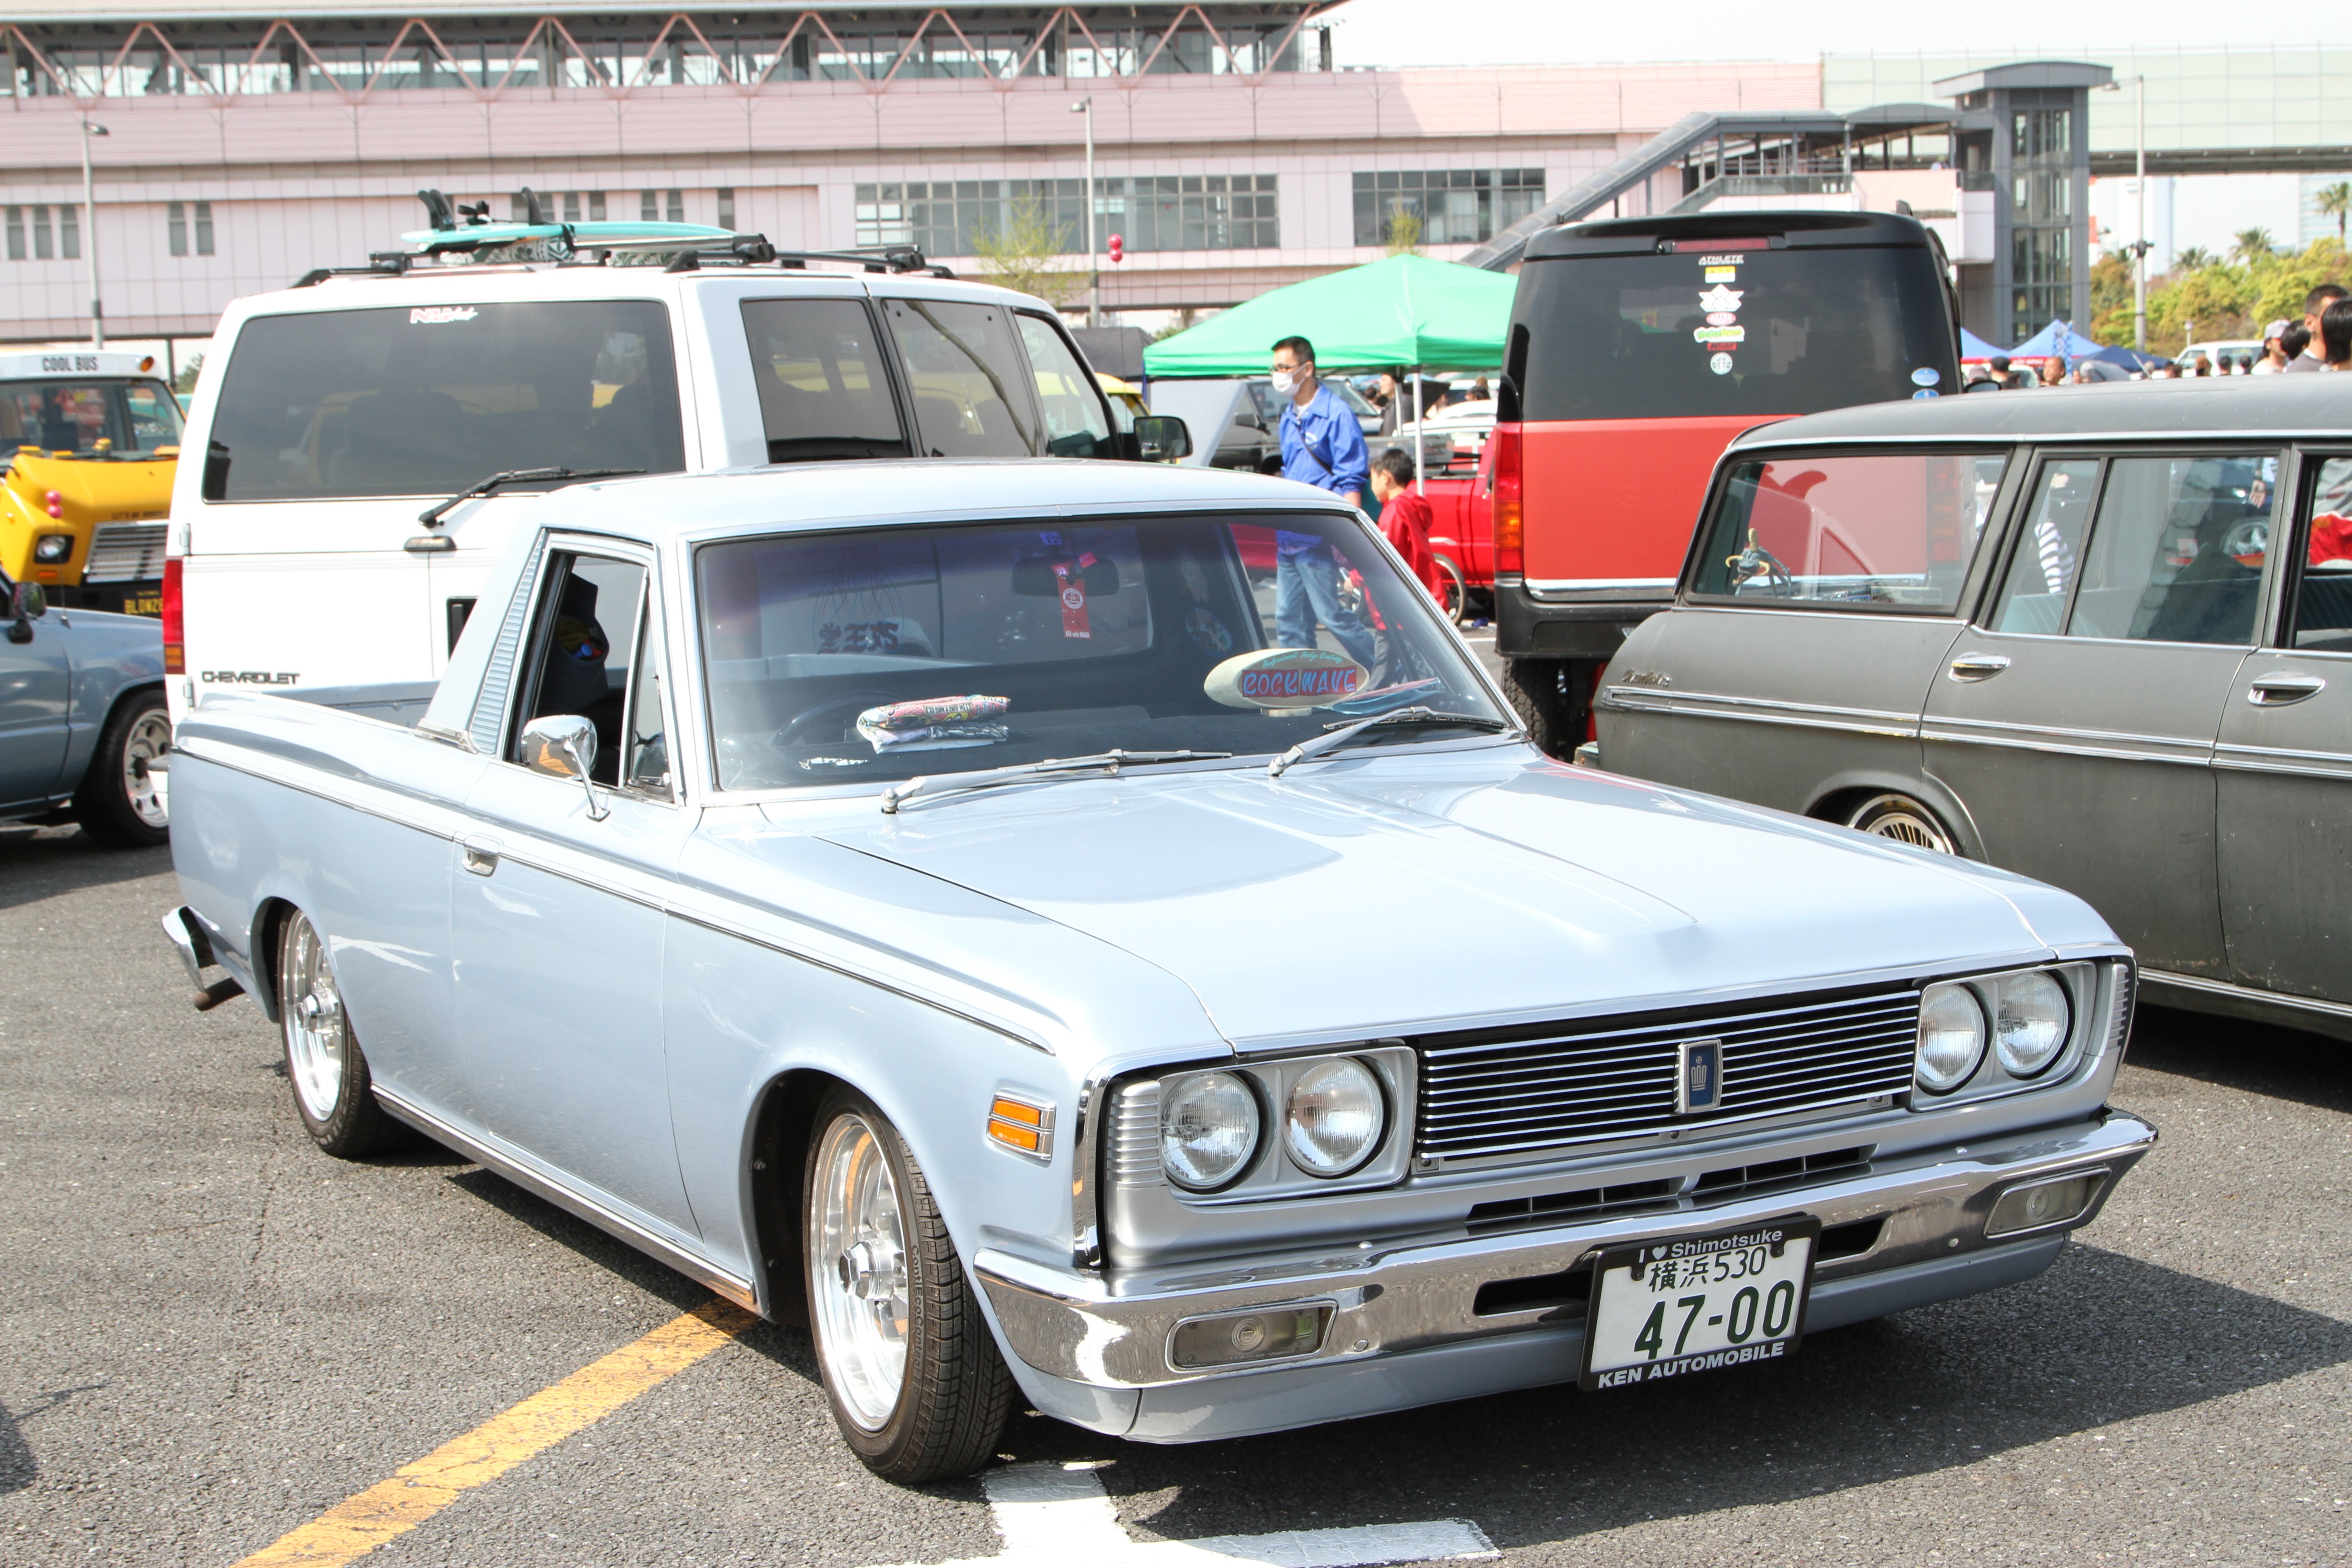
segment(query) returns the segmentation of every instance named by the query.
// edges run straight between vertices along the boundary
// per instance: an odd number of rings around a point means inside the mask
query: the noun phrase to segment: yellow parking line
[[[430,1519],[465,1491],[482,1485],[607,1415],[718,1349],[757,1321],[753,1314],[716,1297],[503,1412],[241,1561],[236,1568],[340,1568]]]

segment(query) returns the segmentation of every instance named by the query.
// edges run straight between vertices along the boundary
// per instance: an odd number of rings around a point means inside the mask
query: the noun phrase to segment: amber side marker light
[[[1050,1155],[1052,1148],[1053,1108],[999,1093],[992,1100],[985,1132],[990,1140],[1018,1152],[1043,1158]]]

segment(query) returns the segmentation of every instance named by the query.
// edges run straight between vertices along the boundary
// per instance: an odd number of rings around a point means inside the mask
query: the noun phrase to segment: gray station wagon
[[[1743,436],[1720,460],[1673,610],[1636,627],[1606,673],[1597,715],[1599,759],[1611,770],[1746,799],[2011,868],[2083,894],[2137,950],[2150,999],[2352,1036],[2352,382],[2281,381],[2129,385],[1857,408],[1789,421]]]

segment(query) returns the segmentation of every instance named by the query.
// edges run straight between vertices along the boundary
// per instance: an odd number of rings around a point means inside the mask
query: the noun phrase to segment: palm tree
[[[2195,272],[2216,265],[2216,258],[2210,252],[2200,247],[2192,247],[2177,253],[2174,262],[2175,270],[2182,272]]]
[[[2315,193],[2315,206],[2322,216],[2334,217],[2338,225],[2339,246],[2345,242],[2347,210],[2352,210],[2352,182],[2340,182],[2332,185],[2322,187]]]
[[[2235,233],[2231,253],[2241,260],[2250,264],[2260,258],[2266,258],[2273,254],[2275,247],[2270,231],[2261,227],[2253,227]]]

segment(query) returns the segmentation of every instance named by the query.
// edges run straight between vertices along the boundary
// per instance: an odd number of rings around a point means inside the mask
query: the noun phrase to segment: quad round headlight
[[[1256,1098],[1248,1086],[1234,1074],[1208,1071],[1164,1083],[1161,1093],[1160,1159],[1170,1181],[1189,1191],[1211,1191],[1227,1184],[1244,1170],[1258,1149],[1262,1118]]]
[[[1379,1148],[1386,1119],[1385,1102],[1376,1075],[1360,1060],[1338,1058],[1319,1063],[1299,1075],[1289,1090],[1285,1117],[1285,1143],[1293,1163],[1310,1174],[1322,1177],[1341,1177],[1361,1167]]]
[[[2032,971],[2002,978],[1997,992],[1994,1029],[1996,1057],[2003,1068],[2016,1079],[2032,1078],[2049,1067],[2060,1056],[2069,1035],[2070,1011],[2065,991],[2055,976],[2046,971]]]
[[[1966,985],[1948,982],[1930,985],[1923,994],[1914,1076],[1919,1088],[1931,1094],[1945,1094],[1965,1083],[1980,1064],[1986,1045],[1986,1029],[1983,1013],[1972,992]]]

